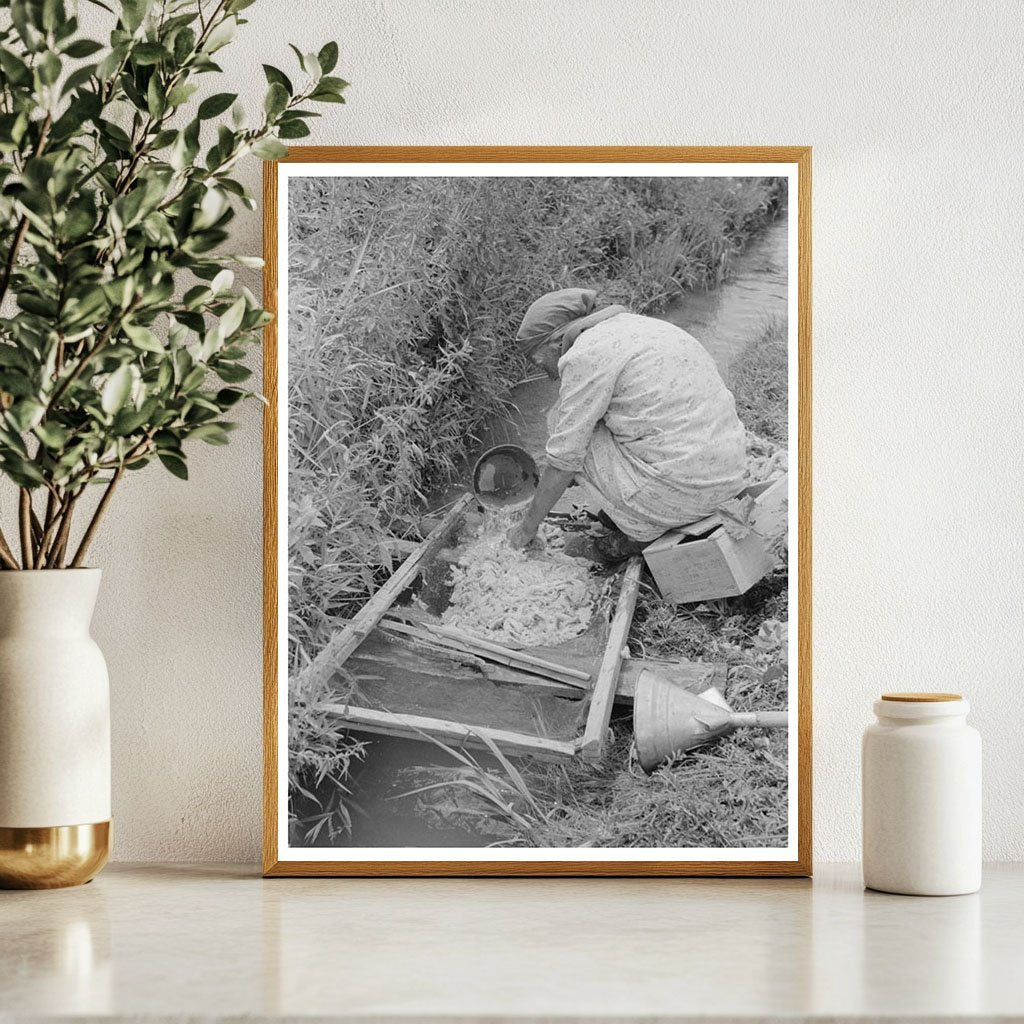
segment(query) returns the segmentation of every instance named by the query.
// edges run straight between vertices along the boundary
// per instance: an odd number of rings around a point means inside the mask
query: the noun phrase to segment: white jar
[[[979,733],[965,722],[970,705],[958,695],[935,693],[886,693],[873,707],[878,721],[865,729],[862,750],[863,848],[864,885],[872,889],[912,895],[957,895],[978,891],[981,883],[981,743]]]

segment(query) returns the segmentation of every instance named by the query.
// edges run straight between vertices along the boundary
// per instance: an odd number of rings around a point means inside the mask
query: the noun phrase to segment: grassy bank
[[[749,430],[784,447],[788,440],[788,366],[787,321],[782,318],[775,318],[766,322],[758,333],[746,346],[740,358],[732,368],[728,384],[736,401],[737,411],[742,421]]]
[[[714,286],[727,276],[732,258],[785,200],[778,179],[589,179],[555,178],[375,179],[313,178],[292,181],[289,202],[288,400],[289,406],[289,661],[292,671],[307,664],[392,570],[386,537],[416,535],[424,495],[453,481],[484,426],[502,413],[510,387],[528,372],[509,345],[526,306],[543,291],[570,286],[595,287],[603,302],[621,302],[640,312],[656,312],[684,289]],[[317,778],[336,782],[330,828],[344,822],[343,782],[350,758],[363,752],[346,744],[318,709],[320,695],[292,693],[291,785],[314,791]]]

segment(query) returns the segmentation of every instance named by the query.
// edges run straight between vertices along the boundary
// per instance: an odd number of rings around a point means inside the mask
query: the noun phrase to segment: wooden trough
[[[414,594],[423,600],[449,571],[439,553],[454,546],[475,496],[461,497],[421,544],[411,551],[387,582],[290,685],[300,686],[314,675],[336,683],[340,702],[324,706],[355,730],[420,739],[432,737],[449,744],[486,748],[488,739],[505,753],[557,760],[599,760],[610,735],[609,723],[637,597],[643,561],[638,555],[628,561],[585,636],[560,646],[514,651],[445,629],[440,622],[409,602]],[[354,690],[342,680],[342,667],[356,681]]]

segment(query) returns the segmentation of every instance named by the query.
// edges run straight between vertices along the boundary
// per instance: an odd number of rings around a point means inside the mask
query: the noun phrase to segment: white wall
[[[261,61],[289,67],[288,40],[306,51],[333,37],[343,48],[339,73],[354,82],[348,107],[327,108],[309,142],[324,144],[811,144],[814,148],[815,849],[818,859],[855,859],[859,842],[859,736],[875,694],[884,689],[955,689],[968,695],[986,744],[986,853],[989,858],[1024,859],[1024,704],[1020,517],[1022,336],[1021,9],[1018,3],[825,3],[650,0],[381,0],[260,0],[223,62],[226,74],[215,88],[236,90],[255,105],[262,94]],[[255,406],[233,447],[199,451],[188,486],[154,470],[130,481],[94,559],[107,570],[95,633],[108,656],[113,679],[117,859],[257,859],[260,833],[261,696],[260,429]],[[239,219],[235,249],[259,252],[261,227],[257,215]]]

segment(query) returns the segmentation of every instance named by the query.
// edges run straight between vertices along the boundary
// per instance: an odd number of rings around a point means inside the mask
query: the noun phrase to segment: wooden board
[[[633,704],[636,684],[642,671],[650,670],[697,694],[713,686],[724,694],[728,679],[727,665],[723,663],[700,663],[683,660],[637,659],[624,659],[621,664],[615,696],[615,703]]]
[[[415,579],[425,561],[443,545],[450,531],[459,524],[463,512],[473,500],[473,495],[468,493],[460,498],[414,553],[408,556],[387,582],[367,603],[353,619],[329,641],[309,666],[297,676],[294,685],[301,685],[304,680],[320,673],[326,678],[337,669],[370,633],[397,598]]]
[[[589,693],[589,689],[580,689],[577,682],[567,683],[521,671],[513,667],[484,661],[469,652],[432,645],[424,632],[424,639],[414,635],[388,634],[390,642],[401,651],[426,653],[430,656],[440,656],[477,669],[488,679],[495,683],[547,693],[569,700],[583,700]],[[715,687],[724,693],[728,682],[728,667],[725,663],[711,662],[693,662],[683,659],[660,659],[622,658],[614,699],[615,704],[633,705],[636,683],[642,671],[651,670],[698,694],[710,687]],[[422,667],[426,674],[436,674],[439,670]],[[395,657],[396,663],[402,663],[402,655]],[[382,662],[387,663],[388,659],[381,657]]]
[[[592,693],[591,704],[582,740],[581,751],[583,758],[588,761],[599,760],[604,750],[624,646],[628,635],[639,590],[639,585],[643,564],[642,556],[636,555],[630,559],[625,570],[606,646],[605,652]]]
[[[431,736],[446,742],[486,749],[485,736],[505,753],[557,761],[569,761],[576,755],[579,742],[558,740],[478,726],[468,726],[458,723],[429,717],[394,713],[347,705],[330,705],[324,705],[323,710],[343,718],[347,724],[356,729],[388,735],[423,740]]]

